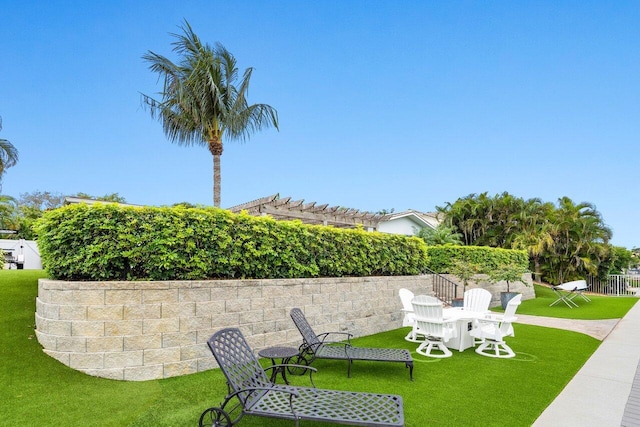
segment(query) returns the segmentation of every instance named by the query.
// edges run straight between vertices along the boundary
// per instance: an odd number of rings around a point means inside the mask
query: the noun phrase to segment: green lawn
[[[352,369],[352,378],[346,378],[346,365],[342,362],[319,361],[313,364],[319,370],[314,377],[317,387],[399,394],[404,398],[406,426],[421,427],[428,425],[451,426],[529,426],[556,396],[598,346],[600,341],[579,333],[519,324],[515,328],[517,336],[507,341],[517,354],[516,358],[498,360],[479,356],[471,349],[447,359],[430,359],[413,353],[415,362],[414,381],[410,382],[407,370],[400,364],[355,362]],[[204,408],[219,405],[226,392],[224,377],[218,370],[163,380],[140,382],[123,382],[90,377],[66,367],[43,353],[33,331],[37,277],[44,277],[41,271],[0,271],[1,330],[0,335],[0,426],[27,426],[38,423],[74,426],[194,426]],[[356,339],[354,343],[361,346],[392,347],[414,349],[417,345],[402,340],[409,329],[405,328]],[[606,305],[608,310],[619,318],[632,306],[629,298],[603,298],[595,299],[592,305]],[[294,426],[291,421],[246,417],[240,422],[240,426]],[[522,304],[523,312],[543,310],[548,296],[543,293],[540,305],[529,300]],[[295,376],[292,380],[303,385],[305,378]],[[330,425],[319,423],[301,423],[302,426]],[[583,315],[583,307],[574,310],[570,313]]]
[[[551,307],[549,305],[554,302],[557,298],[552,289],[544,286],[534,285],[535,289],[536,299],[524,300],[518,308],[517,313],[524,314],[542,316],[563,318],[592,320],[595,319],[607,319],[622,318],[639,299],[636,297],[614,297],[587,295],[592,301],[588,303],[578,295],[574,300],[580,307],[569,308],[565,303],[561,302]]]

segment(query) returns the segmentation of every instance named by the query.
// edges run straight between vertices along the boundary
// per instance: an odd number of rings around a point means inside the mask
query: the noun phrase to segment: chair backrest
[[[517,308],[521,303],[522,294],[517,294],[517,295],[510,299],[505,310],[503,318],[506,321],[511,321],[514,316],[517,309]]]
[[[481,288],[474,288],[464,292],[464,296],[463,309],[466,310],[478,312],[484,312],[488,311],[492,296],[490,292],[485,289]]]
[[[227,328],[219,331],[212,335],[207,342],[209,347],[226,378],[228,384],[232,391],[236,392],[251,387],[270,387],[271,384],[258,360],[255,356],[240,330],[236,328]],[[244,407],[249,408],[263,395],[265,391],[239,393],[238,396]]]
[[[403,309],[407,311],[412,311],[413,309],[411,302],[412,301],[414,297],[414,293],[408,289],[402,288],[399,290],[399,294],[403,307]]]
[[[302,336],[304,341],[311,350],[315,352],[322,344],[317,335],[314,331],[304,315],[304,313],[298,308],[293,308],[290,312],[290,316]]]
[[[413,323],[413,307],[411,302],[414,297],[414,293],[408,289],[402,288],[399,290],[399,294],[403,307],[404,314],[402,326],[411,326]]]
[[[518,294],[511,299],[508,303],[503,316],[503,319],[500,325],[500,331],[503,336],[513,335],[513,329],[511,323],[516,319],[515,314],[516,310],[521,303],[522,294]]]
[[[415,321],[420,332],[426,335],[440,337],[444,336],[444,332],[442,323],[443,317],[443,311],[442,302],[437,298],[425,295],[417,295],[412,301],[413,308],[415,317]]]

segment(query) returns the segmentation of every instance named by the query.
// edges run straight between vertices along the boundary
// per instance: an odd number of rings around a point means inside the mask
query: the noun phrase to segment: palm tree
[[[17,163],[18,159],[18,151],[9,141],[4,139],[0,139],[0,191],[1,189],[1,180],[5,170],[13,166]],[[0,116],[0,130],[2,130],[2,120]]]
[[[524,201],[522,210],[515,216],[519,225],[518,229],[514,234],[511,241],[511,248],[527,250],[530,258],[533,261],[535,280],[540,281],[542,276],[541,267],[541,257],[554,245],[553,234],[553,224],[549,221],[555,208],[551,202],[543,202],[538,198],[533,198]]]
[[[424,227],[419,230],[417,236],[423,239],[427,245],[434,246],[450,244],[457,245],[462,245],[462,234],[457,232],[455,228],[446,226],[445,224],[441,223],[435,229],[428,227]]]
[[[561,197],[559,201],[559,206],[553,214],[552,222],[553,226],[552,233],[554,244],[549,253],[547,266],[549,275],[561,283],[566,280],[570,280],[582,274],[596,274],[598,260],[604,257],[612,232],[604,223],[600,214],[592,204],[585,202],[576,204],[569,197]]]
[[[18,228],[17,204],[15,199],[9,196],[4,195],[0,195],[0,229],[5,229],[14,230]]]
[[[201,41],[186,20],[181,28],[184,34],[172,34],[177,40],[173,43],[173,51],[180,55],[180,62],[175,64],[165,57],[150,51],[142,57],[150,64],[149,68],[165,80],[160,101],[143,94],[143,105],[149,107],[152,117],[157,118],[162,122],[164,132],[172,142],[187,146],[194,145],[207,146],[213,157],[213,172],[214,176],[213,191],[214,206],[220,206],[220,191],[221,185],[220,160],[223,150],[223,138],[244,141],[255,131],[272,126],[278,129],[278,121],[277,110],[266,104],[248,104],[247,97],[252,68],[246,69],[238,84],[238,70],[235,57],[219,43],[214,48]]]

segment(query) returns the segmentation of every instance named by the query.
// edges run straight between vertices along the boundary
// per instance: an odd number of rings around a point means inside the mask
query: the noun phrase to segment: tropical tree
[[[57,208],[63,206],[66,197],[60,193],[37,190],[29,193],[21,193],[16,202],[17,206],[17,225],[13,229],[19,232],[11,237],[31,240],[36,238],[36,234],[33,226],[38,219],[41,218],[45,211]],[[70,197],[73,197],[109,202],[122,203],[126,203],[125,198],[116,193],[106,194],[100,197],[95,197],[83,192],[79,192]]]
[[[631,251],[631,257],[630,268],[637,268],[640,264],[640,248],[633,248]]]
[[[427,245],[435,246],[449,244],[458,245],[462,245],[462,234],[457,232],[455,228],[446,225],[441,223],[434,229],[430,227],[422,227],[417,234],[417,236],[423,239]]]
[[[4,195],[0,195],[0,229],[7,230],[16,230],[18,227],[18,220],[19,222],[17,204],[15,199],[9,196]]]
[[[19,156],[18,151],[8,140],[0,138],[0,191],[1,189],[1,183],[2,177],[5,171],[16,164]],[[2,130],[2,119],[0,116],[0,130]]]
[[[553,235],[553,224],[549,221],[552,213],[555,209],[552,203],[544,202],[537,198],[533,198],[525,201],[522,211],[516,215],[520,227],[511,240],[511,249],[526,249],[532,262],[535,280],[540,281],[542,276],[541,265],[541,256],[547,252],[554,244]]]
[[[218,42],[214,47],[202,42],[187,22],[180,27],[184,34],[170,34],[176,38],[172,49],[181,57],[177,65],[165,57],[150,51],[143,56],[150,69],[164,80],[163,89],[159,94],[159,101],[148,95],[142,95],[143,105],[149,108],[152,116],[162,122],[164,132],[171,142],[186,146],[199,145],[207,147],[213,158],[213,196],[214,206],[220,206],[221,173],[220,168],[220,159],[223,152],[223,139],[245,141],[256,131],[272,126],[278,129],[278,121],[277,110],[266,104],[249,104],[247,98],[250,80],[254,68],[247,68],[239,81],[238,69],[235,57]]]
[[[500,247],[507,248],[511,246],[511,241],[519,226],[517,215],[524,209],[525,200],[513,196],[507,192],[491,197],[485,192],[478,195],[472,194],[458,200],[452,204],[448,203],[443,207],[437,207],[438,211],[443,214],[445,224],[458,230],[462,234],[464,243],[470,245]]]
[[[607,270],[604,272],[607,274],[626,274],[628,269],[631,268],[633,261],[633,252],[629,250],[624,247],[615,246],[611,246],[610,256],[605,262],[601,263],[601,270],[602,268],[602,264],[607,264]]]
[[[587,202],[575,203],[568,197],[561,197],[558,202],[558,208],[554,210],[550,219],[553,224],[552,235],[554,243],[545,256],[545,274],[553,282],[561,283],[588,274],[597,274],[598,264],[609,256],[610,248],[608,243],[612,235],[611,231],[604,223],[599,213],[593,204]]]
[[[584,202],[577,204],[567,197],[559,198],[557,208],[554,204],[535,199],[526,200],[504,193],[491,197],[486,192],[478,195],[472,194],[438,208],[447,226],[459,231],[466,245],[501,247],[507,249],[524,249],[528,251],[537,281],[542,278],[553,283],[559,283],[588,275],[607,275],[612,261],[612,248],[608,243],[613,233],[604,223],[600,214],[592,204]]]

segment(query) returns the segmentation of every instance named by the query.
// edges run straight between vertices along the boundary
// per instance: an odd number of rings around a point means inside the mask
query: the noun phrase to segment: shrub
[[[414,275],[423,271],[427,261],[426,245],[419,238],[369,232],[359,229],[340,229],[329,227],[305,225],[298,221],[277,221],[267,217],[254,217],[245,213],[235,214],[218,208],[190,208],[179,206],[169,208],[125,207],[110,204],[89,206],[81,204],[63,207],[45,213],[37,225],[39,247],[43,264],[51,278],[67,280],[186,280],[221,278],[284,278],[389,275]]]
[[[427,248],[428,258],[428,268],[433,271],[442,274],[449,273],[454,274],[455,269],[454,264],[455,260],[463,260],[473,265],[477,265],[480,272],[487,274],[500,268],[504,265],[515,265],[527,270],[529,261],[527,252],[523,250],[514,250],[481,246],[468,246],[444,245],[442,246],[431,246]]]

